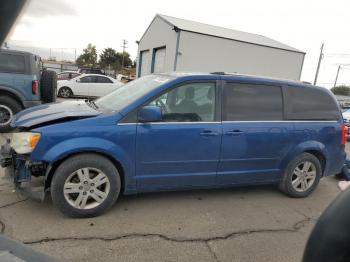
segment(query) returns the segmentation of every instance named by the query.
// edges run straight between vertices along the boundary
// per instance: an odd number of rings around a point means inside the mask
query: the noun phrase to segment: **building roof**
[[[290,46],[284,44],[270,38],[260,35],[245,32],[226,28],[211,25],[193,21],[182,19],[164,15],[158,14],[155,16],[158,17],[167,23],[180,29],[186,31],[198,33],[223,38],[230,39],[242,42],[250,43],[263,46],[271,47],[279,49],[291,51],[305,54],[306,53]]]

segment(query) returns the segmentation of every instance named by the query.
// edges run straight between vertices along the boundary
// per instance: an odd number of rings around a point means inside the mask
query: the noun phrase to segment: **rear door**
[[[218,171],[218,180],[220,184],[228,184],[260,182],[272,181],[276,179],[280,171],[280,162],[283,157],[289,150],[292,144],[290,134],[293,128],[293,124],[284,120],[282,90],[280,86],[261,84],[227,82],[224,84],[222,109],[223,133],[222,146]]]

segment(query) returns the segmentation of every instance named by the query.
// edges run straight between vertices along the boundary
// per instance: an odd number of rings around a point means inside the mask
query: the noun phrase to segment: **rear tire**
[[[279,185],[279,189],[284,193],[289,196],[295,198],[301,198],[306,197],[314,191],[317,186],[322,175],[322,168],[320,162],[317,157],[309,153],[303,153],[293,159],[288,165],[282,180]]]
[[[40,85],[41,91],[41,97],[43,102],[46,103],[56,102],[57,92],[57,73],[51,70],[46,70],[42,72]]]
[[[10,132],[12,129],[10,125],[13,119],[15,114],[22,110],[22,107],[19,102],[18,102],[14,99],[12,97],[6,96],[1,96],[0,99],[0,131],[1,133]]]
[[[120,175],[117,169],[111,161],[104,157],[96,154],[88,153],[74,156],[67,159],[59,166],[53,175],[51,186],[51,194],[53,202],[65,215],[75,218],[94,217],[106,212],[116,201],[119,195],[121,187]]]

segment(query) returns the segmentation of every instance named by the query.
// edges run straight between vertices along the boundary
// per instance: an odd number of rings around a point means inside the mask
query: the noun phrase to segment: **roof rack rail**
[[[226,75],[226,73],[224,72],[210,72],[210,74],[219,75]]]

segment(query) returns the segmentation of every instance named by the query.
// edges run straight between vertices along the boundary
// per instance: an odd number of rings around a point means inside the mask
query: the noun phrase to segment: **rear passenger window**
[[[286,94],[287,118],[291,120],[337,120],[339,116],[339,113],[337,105],[332,96],[328,94],[324,91],[318,88],[308,87],[286,87]]]
[[[259,85],[235,83],[227,83],[224,88],[223,101],[223,121],[258,121],[281,120],[283,119],[283,112],[282,93],[281,88],[277,86]]]
[[[104,77],[98,76],[97,79],[97,83],[113,83],[111,80],[106,77]]]
[[[5,54],[1,54],[0,52],[0,72],[17,73],[24,73],[25,71],[25,60],[24,56],[19,55]]]

